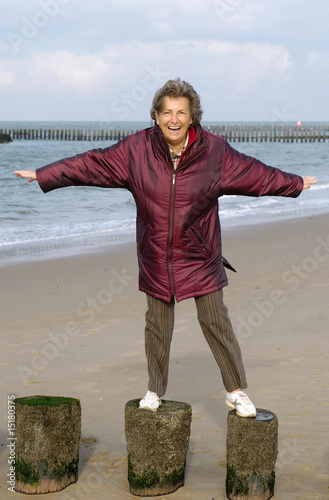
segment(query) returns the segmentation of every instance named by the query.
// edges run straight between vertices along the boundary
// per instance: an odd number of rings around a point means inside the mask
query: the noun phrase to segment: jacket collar
[[[191,148],[194,150],[204,144],[203,130],[200,124],[196,126],[191,126],[189,129],[189,141],[186,149],[183,154],[184,156],[188,153]],[[153,129],[154,144],[157,155],[161,154],[159,149],[165,153],[170,163],[171,163],[169,148],[167,142],[163,133],[160,127],[155,123]]]

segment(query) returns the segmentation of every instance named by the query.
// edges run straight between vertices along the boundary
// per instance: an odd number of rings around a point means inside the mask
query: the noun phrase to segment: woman
[[[199,96],[190,84],[178,79],[168,81],[154,96],[151,116],[155,121],[154,126],[132,135],[107,148],[94,150],[58,161],[34,171],[16,171],[14,175],[37,181],[44,192],[67,186],[84,185],[128,189],[134,197],[137,209],[137,248],[139,268],[139,289],[147,294],[148,309],[146,314],[145,345],[149,376],[148,390],[139,407],[156,411],[167,388],[170,345],[173,331],[175,302],[194,297],[200,325],[220,369],[224,386],[227,390],[226,404],[243,417],[256,417],[256,409],[244,391],[247,383],[240,350],[223,299],[223,288],[228,284],[221,252],[221,233],[218,212],[218,198],[223,195],[263,196],[267,195],[297,197],[301,192],[317,182],[316,177],[303,177],[283,172],[236,151],[222,138],[202,129],[201,124],[202,112]]]

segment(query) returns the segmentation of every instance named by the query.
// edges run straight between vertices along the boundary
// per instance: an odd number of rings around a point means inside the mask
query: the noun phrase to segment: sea
[[[14,170],[33,170],[54,161],[96,148],[105,148],[117,141],[19,140],[6,144],[0,144],[0,168],[1,172],[0,193],[1,206],[0,221],[0,265],[64,255],[71,255],[134,240],[136,211],[134,199],[128,191],[123,189],[106,189],[94,187],[73,187],[55,190],[44,195],[37,182],[29,183],[24,179],[14,177]],[[280,197],[268,197],[222,196],[219,201],[219,213],[223,230],[268,222],[329,213],[329,141],[323,142],[233,142],[232,146],[241,152],[259,159],[267,164],[295,174],[317,176],[318,184],[305,191],[296,199]],[[118,130],[139,130],[150,126],[150,122],[112,122],[105,125],[98,122],[20,122],[0,121],[0,129],[90,129],[111,128]],[[216,126],[217,122],[211,122],[203,127]]]

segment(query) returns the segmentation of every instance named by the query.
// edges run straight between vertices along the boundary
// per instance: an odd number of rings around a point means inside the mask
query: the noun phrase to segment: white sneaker
[[[241,417],[256,417],[256,409],[246,394],[242,390],[234,393],[227,393],[226,398],[226,405],[231,408],[236,409],[236,413]]]
[[[153,410],[151,411],[156,411],[161,404],[161,400],[160,399],[155,392],[147,391],[145,397],[141,399],[139,404],[139,408]]]

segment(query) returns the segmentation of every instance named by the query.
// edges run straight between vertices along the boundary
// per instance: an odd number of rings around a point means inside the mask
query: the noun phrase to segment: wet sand
[[[13,498],[7,490],[7,395],[25,396],[39,394],[75,397],[82,401],[82,435],[78,483],[51,495],[52,500],[81,498],[92,500],[136,498],[129,493],[124,427],[124,405],[128,400],[143,397],[147,388],[147,373],[143,337],[146,302],[144,294],[138,291],[138,274],[135,244],[122,244],[76,256],[29,261],[0,267],[1,291],[1,419],[0,498]],[[328,395],[329,265],[329,234],[328,215],[223,231],[223,254],[237,270],[236,274],[228,271],[229,283],[224,296],[242,351],[249,383],[248,394],[257,407],[273,411],[279,418],[279,454],[276,466],[275,500],[326,499],[329,495]],[[228,409],[225,405],[225,393],[219,372],[197,322],[194,299],[177,304],[175,330],[171,353],[169,386],[165,398],[192,404],[193,418],[185,481],[185,486],[166,498],[178,499],[217,500],[225,499],[226,455],[226,421]],[[37,495],[41,500],[50,496]]]

